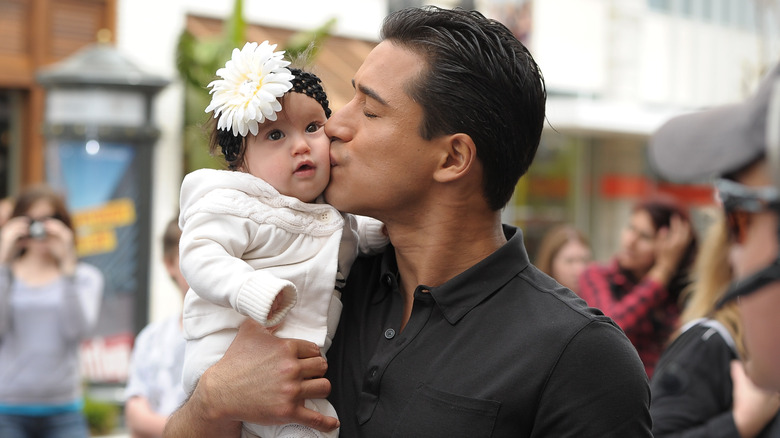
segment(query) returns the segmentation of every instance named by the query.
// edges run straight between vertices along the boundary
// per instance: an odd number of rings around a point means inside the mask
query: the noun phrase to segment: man
[[[780,80],[780,66],[776,66],[761,83],[756,93],[745,102],[678,117],[669,121],[654,134],[649,146],[650,160],[659,173],[666,178],[676,181],[700,181],[706,178],[720,177],[716,184],[726,214],[731,236],[731,262],[737,280],[721,302],[738,299],[744,327],[745,343],[748,353],[746,368],[751,379],[759,386],[780,391],[780,317],[780,262],[778,248],[780,200],[778,184],[780,180],[780,151],[778,141],[780,130],[780,93],[775,84]]]
[[[130,371],[125,389],[125,422],[132,438],[157,437],[162,435],[168,416],[179,407],[187,396],[181,384],[185,345],[185,341],[181,326],[182,314],[179,312],[160,321],[152,322],[145,327],[136,338],[132,353]],[[183,299],[189,287],[180,269],[179,258],[179,244],[181,233],[176,216],[167,223],[162,239],[163,261],[166,270],[177,287]]]
[[[344,305],[340,327],[328,354],[328,377],[333,389],[329,397],[340,416],[342,437],[548,436],[650,437],[648,382],[635,350],[615,323],[529,264],[519,229],[501,225],[501,211],[533,159],[542,130],[546,95],[541,74],[531,55],[506,27],[477,13],[428,8],[404,10],[390,15],[382,26],[383,41],[372,51],[354,77],[355,97],[325,125],[331,140],[331,181],[326,192],[326,200],[341,210],[376,217],[385,223],[392,245],[382,256],[361,258],[354,265],[342,297]],[[274,423],[296,422],[324,430],[337,426],[335,420],[301,408],[302,398],[327,395],[330,386],[321,376],[325,365],[313,357],[317,349],[299,341],[273,339],[255,326],[244,326],[224,358],[204,374],[190,400],[170,421],[165,436],[237,436],[237,420]]]

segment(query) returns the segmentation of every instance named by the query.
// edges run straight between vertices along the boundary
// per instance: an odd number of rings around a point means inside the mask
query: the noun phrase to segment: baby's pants
[[[339,429],[326,433],[320,432],[305,426],[295,424],[291,424],[276,426],[267,426],[248,423],[243,423],[242,438],[254,438],[258,437],[267,438],[290,438],[294,437],[299,438],[338,438],[339,433]],[[324,414],[324,415],[338,418],[335,410],[331,404],[325,399],[305,400],[305,407]]]

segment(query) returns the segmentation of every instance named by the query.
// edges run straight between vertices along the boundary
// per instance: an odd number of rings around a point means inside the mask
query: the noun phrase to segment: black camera
[[[41,221],[31,221],[29,228],[29,236],[34,239],[42,239],[46,237],[46,233],[44,223]]]

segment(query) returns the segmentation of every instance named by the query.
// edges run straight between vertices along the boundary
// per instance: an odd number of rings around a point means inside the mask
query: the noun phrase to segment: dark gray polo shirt
[[[404,330],[400,331],[403,303],[398,287],[398,274],[392,247],[380,256],[357,259],[342,296],[344,308],[336,338],[328,353],[330,378],[333,388],[330,398],[341,418],[341,437],[651,437],[651,423],[648,409],[650,398],[646,375],[633,346],[613,322],[530,264],[518,229],[505,227],[508,243],[481,262],[439,287],[417,286],[412,314]]]

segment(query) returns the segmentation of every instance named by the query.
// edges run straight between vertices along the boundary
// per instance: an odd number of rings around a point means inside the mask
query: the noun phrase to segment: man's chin
[[[324,201],[340,211],[350,212],[347,210],[345,210],[346,207],[343,196],[339,196],[336,190],[331,189],[331,185],[328,185],[323,193]]]

